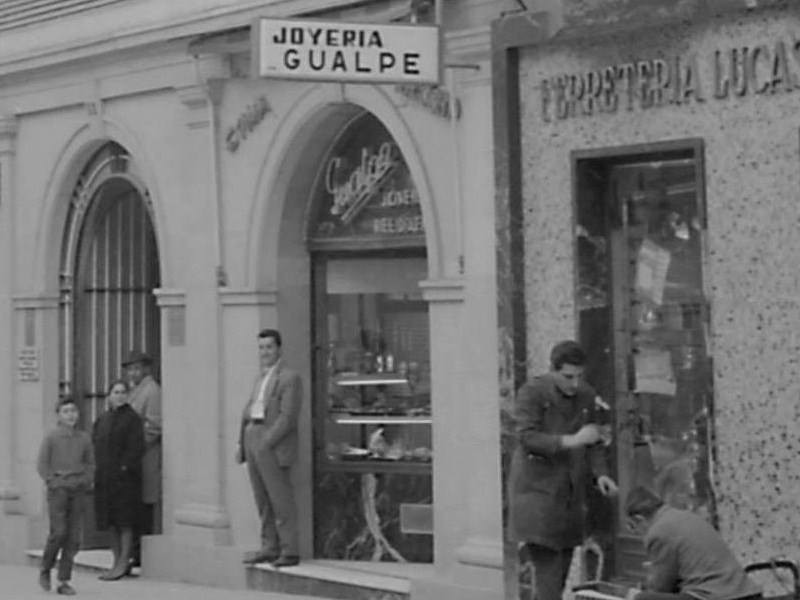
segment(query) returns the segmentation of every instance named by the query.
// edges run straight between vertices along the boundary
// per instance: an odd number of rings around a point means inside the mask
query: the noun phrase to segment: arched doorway
[[[106,392],[111,381],[122,375],[121,361],[130,348],[142,349],[153,357],[157,368],[160,351],[160,321],[153,290],[159,286],[160,274],[155,233],[146,189],[137,175],[132,159],[120,145],[109,141],[93,155],[79,177],[71,198],[61,255],[61,352],[60,393],[77,399],[81,414],[81,426],[88,431],[99,413],[103,411]],[[103,537],[94,532],[90,501],[84,536],[84,547],[103,545]]]
[[[318,169],[312,188],[306,238],[312,269],[313,426],[314,454],[314,553],[317,558],[371,561],[433,562],[432,489],[432,430],[429,314],[418,283],[428,278],[425,233],[419,195],[403,154],[387,128],[374,114],[361,110],[352,115],[335,135]]]

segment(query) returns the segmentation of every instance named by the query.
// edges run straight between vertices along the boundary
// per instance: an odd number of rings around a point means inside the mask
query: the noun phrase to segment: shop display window
[[[359,113],[342,128],[317,173],[306,235],[312,260],[313,311],[314,543],[317,558],[409,562],[433,562],[433,472],[431,373],[428,303],[423,300],[419,283],[428,278],[425,233],[419,195],[401,151],[381,122],[368,113]]]
[[[431,417],[429,348],[427,303],[422,300],[417,283],[426,271],[425,258],[406,259],[350,259],[330,260],[326,262],[325,327],[325,346],[324,377],[326,419],[323,431],[322,464],[329,467],[376,469],[375,461],[397,466],[402,470],[428,471],[432,456],[430,429]]]
[[[703,288],[703,250],[706,232],[700,143],[689,142],[644,148],[642,152],[577,154],[576,159],[576,239],[577,277],[576,300],[581,341],[590,356],[586,375],[604,400],[616,434],[611,457],[621,492],[616,514],[601,498],[594,498],[592,529],[605,543],[617,576],[639,577],[643,555],[640,539],[625,530],[624,497],[636,485],[646,485],[661,495],[668,504],[700,513],[713,520],[714,509],[709,472],[712,425],[712,377],[709,341],[709,307]]]

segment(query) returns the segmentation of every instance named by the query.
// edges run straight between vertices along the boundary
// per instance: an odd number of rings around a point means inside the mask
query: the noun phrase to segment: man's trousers
[[[246,425],[244,436],[244,450],[250,481],[261,522],[261,550],[271,554],[280,554],[284,556],[298,556],[298,541],[296,507],[293,487],[290,476],[290,467],[280,466],[274,452],[264,441],[267,429],[263,424],[251,423]]]
[[[569,572],[574,548],[555,550],[529,542],[527,548],[534,566],[534,576],[533,581],[536,600],[562,600],[564,587]]]
[[[84,493],[80,490],[64,488],[48,489],[47,495],[50,529],[43,555],[41,570],[49,572],[55,565],[59,549],[61,551],[58,569],[58,581],[70,581],[72,573],[74,558],[79,548],[81,527],[84,503]]]

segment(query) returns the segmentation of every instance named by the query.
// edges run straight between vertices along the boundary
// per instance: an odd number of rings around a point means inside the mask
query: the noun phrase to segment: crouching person
[[[633,489],[627,497],[626,508],[630,528],[644,534],[644,541],[649,564],[644,590],[629,593],[629,600],[756,600],[762,597],[761,590],[748,576],[720,535],[705,519],[689,511],[677,509],[664,504],[662,500],[650,490],[641,486]]]

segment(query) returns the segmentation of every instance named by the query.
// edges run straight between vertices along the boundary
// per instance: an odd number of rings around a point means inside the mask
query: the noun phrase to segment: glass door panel
[[[380,256],[339,258],[318,253],[314,262],[316,364],[314,410],[315,444],[315,554],[320,558],[432,562],[432,445],[428,308],[417,285],[428,274],[425,258],[385,253]]]
[[[702,180],[696,148],[654,154],[578,161],[578,302],[581,338],[590,353],[589,378],[598,377],[597,389],[609,402],[615,426],[614,460],[621,498],[611,524],[598,523],[599,534],[613,547],[615,574],[623,578],[639,578],[643,556],[641,540],[624,530],[624,496],[639,484],[653,489],[670,505],[713,515],[708,462],[712,379],[708,326],[710,310],[703,291],[702,268],[705,222],[702,203]]]

